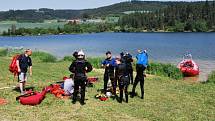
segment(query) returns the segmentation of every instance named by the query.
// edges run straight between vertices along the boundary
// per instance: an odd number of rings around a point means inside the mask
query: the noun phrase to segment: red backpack
[[[9,66],[9,71],[15,75],[13,76],[17,76],[18,74],[18,68],[16,62],[18,58],[20,55],[16,55],[14,56],[13,57],[11,63]]]

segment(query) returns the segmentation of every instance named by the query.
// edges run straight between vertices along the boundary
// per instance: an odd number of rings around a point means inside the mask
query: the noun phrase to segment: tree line
[[[167,2],[169,6],[152,11],[146,12],[141,11],[137,11],[131,14],[127,14],[121,15],[118,23],[83,23],[85,24],[69,23],[63,26],[65,27],[51,28],[46,29],[44,28],[19,28],[17,30],[14,24],[8,31],[4,31],[2,35],[8,36],[13,35],[29,35],[52,34],[61,34],[82,33],[86,33],[109,32],[139,32],[148,31],[146,32],[154,31],[177,32],[182,32],[186,31],[193,32],[202,32],[215,31],[215,1],[207,1],[203,2]],[[84,13],[82,18],[90,18],[89,14]],[[131,4],[138,4],[139,1],[132,2]],[[52,11],[48,9],[46,9],[42,11]]]
[[[116,31],[116,25],[112,23],[98,23],[80,24],[75,24],[67,23],[69,24],[65,24],[64,27],[50,28],[20,28],[16,29],[15,25],[12,25],[10,29],[7,30],[9,31],[3,31],[2,35],[5,36],[18,36],[33,35],[37,35],[54,34],[71,34],[88,33],[92,33],[107,32],[111,32]]]
[[[140,31],[144,30],[153,31],[157,31],[161,30],[166,31],[171,31],[182,32],[187,31],[196,32],[215,31],[215,1],[211,2],[207,1],[205,2],[185,3],[182,2],[169,5],[167,8],[162,9],[158,10],[155,12],[146,13],[142,13],[138,12],[121,17],[119,24],[122,28],[131,28],[127,31]]]
[[[0,11],[0,21],[10,20],[14,20],[20,22],[43,22],[44,20],[57,19],[73,19],[82,18],[87,14],[90,18],[97,17],[103,17],[112,14],[118,14],[122,15],[124,11],[138,11],[149,10],[151,11],[163,8],[164,7],[169,3],[167,2],[154,2],[136,1],[132,1],[130,2],[124,2],[118,3],[111,5],[103,7],[92,9],[87,9],[77,10],[67,9],[69,10],[60,9],[54,10],[56,9],[42,8],[38,9],[18,10],[14,10],[4,11]]]

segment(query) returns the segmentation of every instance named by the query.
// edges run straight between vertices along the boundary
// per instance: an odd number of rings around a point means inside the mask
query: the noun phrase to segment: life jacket
[[[22,55],[17,55],[13,56],[13,57],[9,66],[9,71],[15,75],[13,76],[17,76],[18,74],[18,68],[16,63],[17,59]]]
[[[41,103],[45,97],[46,93],[46,90],[41,91],[43,92],[36,92],[30,91],[26,92],[26,94],[22,96],[17,97],[16,100],[20,100],[18,101],[23,105],[33,105],[31,106],[37,105]]]
[[[148,54],[146,53],[141,53],[136,56],[137,60],[137,64],[144,65],[146,68],[148,64]]]
[[[64,90],[63,90],[59,84],[53,84],[49,86],[50,90],[50,93],[54,95],[58,98],[66,98],[65,95],[66,95]]]

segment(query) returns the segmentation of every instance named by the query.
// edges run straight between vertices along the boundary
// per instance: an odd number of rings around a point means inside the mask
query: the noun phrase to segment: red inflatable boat
[[[192,56],[190,59],[183,59],[178,65],[178,67],[185,77],[186,76],[195,76],[199,75],[199,71],[200,73],[199,69],[199,65],[198,67],[197,63],[196,63],[192,60]]]

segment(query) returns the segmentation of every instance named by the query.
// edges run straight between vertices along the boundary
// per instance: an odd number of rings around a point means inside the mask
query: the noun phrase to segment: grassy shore
[[[208,80],[206,80],[210,83],[211,83],[215,84],[215,71],[214,71],[210,73],[208,77]]]
[[[100,81],[90,88],[87,88],[86,97],[86,105],[82,106],[78,103],[72,105],[71,100],[64,100],[55,98],[53,95],[47,94],[43,102],[37,106],[24,106],[15,101],[15,97],[19,96],[19,92],[14,91],[12,87],[11,89],[0,90],[0,98],[5,98],[10,102],[6,105],[0,106],[0,120],[23,120],[21,121],[30,120],[60,120],[64,121],[68,120],[87,121],[87,120],[92,121],[98,120],[105,121],[125,121],[129,120],[140,121],[201,121],[211,121],[215,120],[215,103],[214,83],[207,83],[203,84],[199,83],[191,83],[180,80],[175,80],[168,77],[148,75],[145,82],[145,99],[143,100],[138,96],[134,98],[129,98],[129,104],[124,103],[120,104],[115,100],[110,99],[105,102],[101,102],[93,97],[98,93],[97,90],[103,87],[103,69],[94,69],[93,72],[89,73],[89,76],[98,76]],[[70,74],[68,67],[71,62],[69,61],[43,62],[33,57],[33,76],[29,78],[28,84],[39,91],[44,87],[52,83],[62,80],[62,77]],[[13,75],[8,70],[8,66],[12,57],[0,57],[0,87],[13,86],[17,84],[17,80],[13,81]],[[140,94],[139,86],[137,86],[137,93]],[[128,91],[131,91],[131,85]]]

